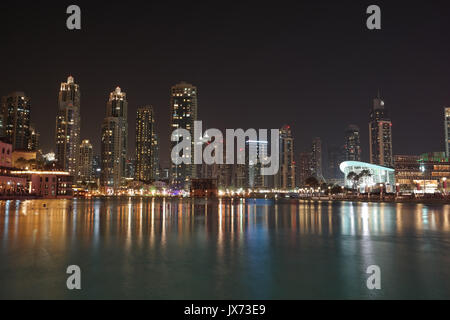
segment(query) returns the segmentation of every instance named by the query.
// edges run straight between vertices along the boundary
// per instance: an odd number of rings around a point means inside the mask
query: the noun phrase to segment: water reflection
[[[437,269],[431,270],[423,264],[428,258],[426,250],[441,252],[449,249],[450,213],[448,205],[392,204],[337,202],[281,201],[253,199],[206,201],[200,200],[130,199],[4,201],[0,203],[0,238],[2,242],[0,254],[0,265],[5,286],[0,291],[0,296],[9,297],[17,286],[21,273],[33,267],[40,268],[61,267],[67,263],[83,263],[93,270],[91,276],[111,280],[118,276],[122,277],[130,296],[177,298],[189,297],[210,298],[302,298],[327,297],[336,298],[351,297],[358,298],[371,297],[355,279],[355,275],[363,279],[366,267],[371,264],[383,264],[384,269],[393,270],[404,268],[410,263],[417,267],[408,271],[421,276],[425,284],[427,272],[441,273],[447,278],[440,285],[448,284],[449,274],[443,269],[449,262],[447,256],[440,256],[432,265]],[[310,292],[322,281],[334,281],[334,290]],[[100,286],[85,294],[100,297],[113,293]],[[157,283],[160,292],[139,291],[147,280],[152,287]],[[187,289],[176,281],[193,284],[196,276],[206,283]],[[434,292],[445,296],[450,292],[443,287]],[[301,276],[302,272],[319,277],[306,280]],[[400,288],[391,292],[409,294]],[[403,262],[395,260],[399,255],[405,256]],[[65,294],[55,290],[54,295],[58,297]],[[122,297],[123,291],[116,296]],[[4,291],[6,287],[13,291]]]

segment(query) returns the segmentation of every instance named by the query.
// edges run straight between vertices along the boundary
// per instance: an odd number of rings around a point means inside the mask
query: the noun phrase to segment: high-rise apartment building
[[[358,126],[354,125],[349,125],[345,131],[345,142],[344,146],[345,158],[346,161],[361,161],[361,154],[360,135],[360,131]]]
[[[246,159],[248,159],[248,187],[253,188],[266,188],[270,186],[270,176],[266,175],[262,175],[262,169],[264,166],[262,162],[266,162],[269,154],[269,144],[267,140],[255,140],[257,141],[247,140],[246,143]],[[250,159],[249,154],[256,155],[256,159]]]
[[[153,106],[146,106],[138,108],[136,118],[136,163],[135,176],[136,180],[148,183],[157,179],[156,174],[158,168],[154,166],[159,166],[157,159],[158,145],[155,124],[155,116]]]
[[[197,177],[197,167],[194,163],[193,155],[194,149],[194,123],[197,119],[198,111],[198,92],[196,87],[191,84],[184,82],[182,82],[173,86],[170,93],[170,106],[171,110],[170,117],[170,134],[177,129],[186,129],[191,133],[192,143],[191,154],[184,154],[191,162],[191,164],[182,164],[176,165],[171,160],[170,180],[172,185],[178,188],[183,188],[187,189],[189,187],[191,178]],[[170,141],[171,149],[178,143],[176,142]]]
[[[160,160],[159,137],[155,130],[152,141],[152,176],[155,181],[160,180]]]
[[[317,138],[314,138],[312,142],[311,155],[311,164],[312,176],[316,178],[317,180],[322,181],[324,180],[322,168],[322,142],[320,138],[316,137]]]
[[[343,175],[340,169],[340,164],[346,159],[347,155],[347,145],[343,146],[328,146],[327,151],[328,158],[327,156],[328,163],[326,179],[328,183],[339,184],[343,184]]]
[[[37,130],[35,125],[34,124],[30,124],[30,137],[28,145],[28,150],[32,151],[36,151],[39,150],[40,146],[40,134]]]
[[[58,108],[56,120],[56,129],[55,133],[56,147],[56,158],[59,166],[64,170],[68,171],[71,175],[75,176],[78,167],[77,163],[80,143],[80,88],[74,81],[73,77],[69,76],[66,82],[61,83],[58,99]]]
[[[384,102],[378,94],[378,97],[373,100],[373,104],[369,119],[369,136],[370,158],[370,163],[392,168],[394,166],[392,148],[392,123],[390,119]]]
[[[279,148],[280,156],[279,160],[280,166],[279,171],[276,178],[276,187],[287,190],[288,189],[294,189],[296,186],[296,165],[294,157],[294,139],[291,131],[291,127],[285,124],[280,130]]]
[[[444,125],[445,129],[445,147],[446,157],[449,158],[450,158],[450,107],[449,109],[448,107],[444,109],[444,113],[445,121]]]
[[[78,157],[78,161],[77,184],[85,184],[90,183],[94,181],[93,162],[93,147],[89,140],[83,140],[79,147]]]
[[[128,145],[127,141],[128,135],[128,130],[127,115],[128,105],[126,93],[121,91],[121,87],[117,87],[115,91],[111,92],[106,107],[106,116],[102,125],[101,158],[102,163],[101,178],[102,185],[106,187],[117,188],[123,184],[126,176],[126,168]]]
[[[306,180],[310,177],[312,176],[312,171],[311,166],[312,162],[311,160],[312,156],[311,152],[301,152],[299,158],[299,185],[301,186],[305,186]]]
[[[2,108],[3,120],[4,134],[7,141],[12,144],[13,150],[29,150],[30,136],[31,106],[30,99],[22,92],[14,92],[2,98]]]

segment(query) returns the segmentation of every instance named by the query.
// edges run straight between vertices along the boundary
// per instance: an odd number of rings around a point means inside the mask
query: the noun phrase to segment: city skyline
[[[49,24],[44,26],[13,28],[4,37],[5,47],[11,46],[17,38],[29,43],[34,55],[25,55],[20,51],[0,53],[3,70],[8,76],[0,80],[0,95],[6,95],[15,90],[22,90],[31,98],[36,125],[41,133],[42,148],[46,151],[53,149],[54,128],[47,127],[48,115],[56,109],[55,94],[61,81],[71,73],[83,89],[81,139],[91,138],[96,155],[100,152],[100,141],[91,137],[100,136],[99,122],[103,119],[104,94],[119,85],[129,94],[129,118],[140,105],[153,104],[157,117],[157,128],[161,141],[161,159],[168,159],[168,147],[165,142],[170,133],[166,125],[169,118],[167,88],[183,80],[194,84],[201,89],[199,118],[213,128],[280,127],[286,123],[294,126],[297,151],[307,150],[312,136],[319,136],[328,144],[339,144],[341,139],[334,132],[342,132],[342,126],[353,123],[361,128],[361,142],[364,147],[368,139],[366,119],[372,98],[378,87],[390,108],[394,140],[394,153],[409,154],[443,150],[442,108],[450,104],[450,94],[444,89],[450,85],[450,67],[444,58],[450,50],[439,31],[449,23],[444,18],[434,16],[434,6],[425,3],[420,7],[397,8],[383,2],[383,29],[378,32],[369,32],[363,22],[365,7],[357,4],[342,7],[337,4],[318,5],[304,4],[273,8],[264,5],[254,8],[248,4],[241,4],[232,10],[227,8],[217,11],[195,4],[192,8],[182,5],[171,12],[174,21],[183,14],[193,18],[182,29],[177,22],[167,26],[166,5],[138,5],[121,9],[124,19],[138,22],[119,26],[110,25],[107,17],[120,7],[116,4],[104,6],[97,4],[80,4],[83,10],[83,29],[76,34],[58,26],[66,18],[56,6],[41,13]],[[73,50],[53,50],[55,45],[38,34],[48,35],[48,39],[65,38]],[[112,50],[116,37],[120,37],[129,54],[125,57],[118,51]],[[24,20],[33,21],[35,4],[20,9]],[[411,23],[407,17],[419,14],[435,23],[429,24]],[[184,52],[179,58],[170,40],[176,37]],[[129,150],[134,150],[134,124],[130,121]],[[15,26],[9,14],[14,6],[1,12],[5,22]],[[262,17],[272,17],[276,23],[264,26]],[[363,148],[362,160],[369,161],[369,149]],[[418,56],[423,64],[412,69]],[[405,41],[396,45],[399,33]],[[37,46],[49,49],[41,52],[34,50]],[[150,19],[143,19],[143,12],[150,15]],[[191,30],[197,34],[192,38],[187,30]],[[211,25],[211,30],[204,30],[204,25]],[[27,68],[18,68],[24,61]],[[331,21],[324,25],[319,21]]]

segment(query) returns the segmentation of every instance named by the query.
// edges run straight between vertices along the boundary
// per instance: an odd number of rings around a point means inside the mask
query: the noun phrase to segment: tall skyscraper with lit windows
[[[344,146],[345,158],[346,161],[361,161],[361,154],[360,135],[360,131],[358,126],[354,125],[350,125],[346,128],[345,133],[345,142]]]
[[[2,98],[3,129],[5,137],[12,145],[13,150],[29,150],[29,145],[31,137],[30,125],[31,117],[31,106],[30,99],[26,96],[24,92],[14,92]]]
[[[445,145],[446,157],[449,158],[450,156],[450,108],[448,107],[446,107],[444,111],[445,121],[444,125],[445,129]]]
[[[324,181],[322,162],[322,142],[320,138],[319,137],[315,137],[312,142],[311,153],[311,172],[312,176],[316,178],[319,181]]]
[[[370,158],[370,163],[391,168],[394,166],[392,148],[392,123],[390,119],[384,102],[378,93],[378,97],[373,100],[373,104],[369,118],[369,136]]]
[[[312,171],[311,167],[312,161],[311,162],[312,153],[310,152],[301,152],[299,158],[299,168],[298,172],[299,176],[299,184],[301,187],[305,186],[306,182],[307,179],[312,176]]]
[[[276,176],[276,181],[275,186],[279,188],[287,190],[296,188],[296,165],[294,157],[294,139],[292,135],[291,128],[289,125],[284,125],[280,130],[279,148],[280,152],[280,166],[278,174]]]
[[[157,160],[158,144],[155,125],[155,116],[153,106],[144,106],[138,108],[136,116],[136,165],[135,176],[136,180],[148,183],[157,179],[157,167],[159,164]]]
[[[128,105],[126,93],[121,91],[121,87],[117,87],[114,91],[110,93],[109,99],[106,105],[106,116],[102,124],[101,147],[101,162],[102,166],[101,173],[101,180],[102,186],[116,189],[122,185],[126,176],[126,168],[128,145],[127,139],[128,137],[128,126],[127,119]]]
[[[191,154],[185,155],[191,160],[191,164],[181,164],[177,165],[170,161],[171,165],[170,170],[170,181],[172,185],[178,188],[188,188],[190,184],[190,178],[197,178],[197,167],[194,163],[193,153],[194,151],[194,123],[197,119],[198,113],[198,92],[196,87],[191,84],[184,82],[172,86],[170,93],[170,106],[171,110],[170,119],[170,135],[174,130],[183,128],[191,132],[192,142]],[[170,141],[171,149],[178,143],[176,142]]]
[[[71,175],[76,176],[78,158],[78,154],[80,142],[80,90],[79,85],[75,83],[73,77],[69,76],[66,82],[61,83],[58,99],[58,108],[56,120],[55,141],[56,139],[56,158],[59,166],[64,170],[68,171]]]
[[[79,147],[78,158],[78,166],[77,183],[81,185],[90,183],[94,182],[93,165],[93,147],[89,140],[83,140]]]

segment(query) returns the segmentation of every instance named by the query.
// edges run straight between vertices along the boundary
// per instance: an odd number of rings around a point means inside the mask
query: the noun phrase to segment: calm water
[[[279,203],[263,200],[251,200],[230,202],[178,200],[126,199],[95,200],[45,200],[0,202],[0,298],[65,299],[131,299],[337,299],[385,299],[450,298],[450,206],[434,205],[288,201]],[[66,290],[66,268],[70,265],[80,265],[82,272],[82,290],[77,292]],[[381,269],[382,291],[369,291],[366,286],[366,267],[377,264]]]

